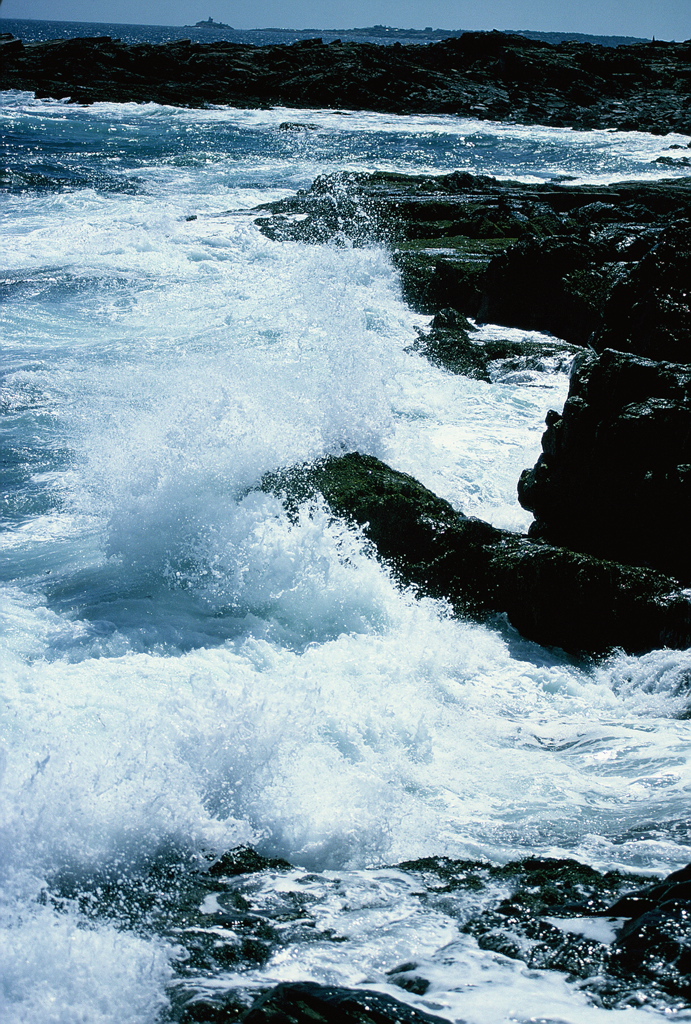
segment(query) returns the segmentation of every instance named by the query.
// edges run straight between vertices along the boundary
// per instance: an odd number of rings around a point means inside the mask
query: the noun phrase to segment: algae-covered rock
[[[482,619],[494,613],[503,613],[525,637],[576,652],[598,652],[617,646],[636,653],[662,646],[687,647],[691,639],[691,598],[681,593],[675,580],[654,571],[620,565],[497,529],[478,519],[466,517],[410,476],[395,471],[374,457],[351,453],[270,475],[263,480],[263,488],[283,496],[290,509],[320,493],[335,514],[358,524],[400,581],[426,595],[448,600],[458,612]]]

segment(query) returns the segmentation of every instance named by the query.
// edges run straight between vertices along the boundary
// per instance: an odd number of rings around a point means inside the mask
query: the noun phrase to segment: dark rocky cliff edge
[[[273,105],[362,109],[400,113],[445,113],[500,120],[588,128],[634,129],[662,133],[691,131],[691,43],[649,42],[613,48],[578,42],[550,43],[498,32],[470,32],[426,46],[395,44],[387,48],[370,43],[306,40],[293,44],[258,47],[225,42],[193,43],[186,39],[159,45],[127,45],[107,37],[60,40],[23,45],[18,39],[1,39],[0,89],[33,89],[39,97],[70,98],[75,102],[132,101],[194,106],[229,104],[247,107]]]
[[[400,269],[403,292],[414,309],[435,315],[430,331],[421,334],[416,347],[447,369],[490,381],[516,380],[516,371],[563,367],[577,354],[564,411],[550,413],[539,462],[520,477],[519,501],[536,516],[530,535],[571,550],[668,574],[687,586],[691,583],[691,317],[691,179],[599,186],[527,185],[458,173],[432,178],[381,173],[322,177],[306,192],[259,209],[258,225],[270,238],[363,243],[374,238],[386,241]],[[508,326],[552,332],[553,342],[475,342],[468,316]],[[560,630],[542,633],[542,641],[575,648],[574,637],[562,642]],[[586,629],[581,644],[588,649],[594,638]],[[527,634],[537,638],[535,623]]]

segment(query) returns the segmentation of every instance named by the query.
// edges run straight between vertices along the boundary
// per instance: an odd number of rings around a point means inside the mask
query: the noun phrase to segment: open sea
[[[0,550],[0,1019],[6,1024],[149,1024],[166,1019],[181,990],[251,995],[279,981],[305,979],[379,989],[452,1021],[485,1024],[536,1020],[575,1024],[644,1024],[691,1015],[655,1005],[605,1010],[564,976],[483,949],[459,929],[473,902],[421,899],[419,879],[395,866],[408,858],[437,855],[503,862],[529,854],[576,858],[593,866],[662,875],[691,861],[689,721],[679,721],[691,672],[691,653],[665,650],[586,663],[523,640],[500,618],[484,626],[455,618],[444,604],[402,592],[356,532],[315,504],[290,521],[278,500],[254,490],[264,472],[331,453],[358,449],[412,474],[463,511],[522,532],[530,522],[514,496],[519,472],[536,461],[546,410],[561,407],[569,383],[563,373],[492,384],[448,374],[410,349],[426,319],[408,310],[386,249],[271,242],[254,225],[256,204],[291,195],[325,171],[385,169],[435,174],[456,169],[532,181],[606,182],[690,173],[653,163],[686,137],[503,125],[442,116],[401,117],[355,111],[207,109],[101,103],[85,107],[14,92],[0,95],[6,177],[1,201],[0,272],[2,483]],[[192,865],[241,844],[292,862],[294,871],[254,876],[242,896],[255,912],[299,905],[302,922],[251,966],[196,971],[182,950],[184,926],[163,928],[140,908],[166,889],[165,873],[151,865]],[[421,964],[432,985],[418,995],[393,986],[387,973],[407,960]],[[287,120],[309,123],[316,131],[281,132]],[[488,335],[519,334],[485,324]],[[133,882],[148,878],[146,900]]]
[[[380,45],[397,42],[404,44],[423,44],[438,40],[438,35],[419,32],[407,36],[403,33],[392,35],[390,39],[381,34],[370,36],[366,34],[367,30],[281,29],[273,28],[244,30],[217,26],[160,26],[134,24],[56,21],[47,21],[35,19],[14,19],[0,18],[0,31],[11,33],[27,43],[56,39],[101,36],[108,36],[119,39],[128,44],[154,43],[159,44],[181,39],[189,39],[195,43],[215,42],[221,40],[239,44],[261,45],[288,44],[307,38],[321,38],[327,43],[337,39],[376,43]]]

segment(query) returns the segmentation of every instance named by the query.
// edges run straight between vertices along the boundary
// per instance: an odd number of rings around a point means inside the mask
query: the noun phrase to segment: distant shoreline
[[[238,29],[219,22],[202,21],[192,25],[155,25],[112,22],[80,22],[61,19],[12,19],[0,15],[0,31],[5,25],[13,34],[30,41],[39,41],[50,38],[48,26],[54,26],[61,38],[87,37],[103,33],[103,29],[115,30],[124,41],[134,42],[136,37],[141,41],[161,42],[167,39],[182,38],[184,33],[196,33],[201,41],[212,33],[219,33],[220,37],[227,38],[226,33],[230,33],[240,41],[261,45],[266,45],[309,38],[321,38],[328,42],[336,39],[379,42],[383,45],[391,45],[394,41],[425,43],[460,36],[469,31],[463,28],[453,29],[428,28],[424,29],[406,29],[382,25],[348,28],[303,28],[289,29],[269,26],[264,28]],[[647,38],[576,33],[543,32],[525,29],[503,29],[504,33],[556,44],[565,41],[587,43],[611,47],[650,42]],[[31,26],[30,39],[26,35],[26,31],[17,31],[18,26]]]

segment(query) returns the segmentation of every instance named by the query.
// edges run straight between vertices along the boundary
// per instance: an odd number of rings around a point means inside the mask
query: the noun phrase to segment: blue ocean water
[[[488,953],[459,931],[464,909],[424,904],[410,875],[391,867],[409,857],[437,854],[502,861],[528,853],[578,857],[593,865],[664,873],[691,860],[689,723],[678,720],[691,668],[690,653],[663,651],[587,664],[522,641],[502,622],[481,626],[454,618],[445,605],[400,590],[357,533],[316,504],[289,520],[278,500],[252,489],[265,471],[345,449],[369,452],[414,475],[464,511],[517,531],[529,524],[514,495],[519,471],[535,461],[546,411],[562,404],[568,383],[561,373],[512,384],[478,382],[444,373],[410,349],[425,319],[407,309],[387,250],[270,242],[254,225],[256,204],[292,194],[323,171],[383,168],[438,173],[457,168],[528,180],[606,181],[667,175],[654,160],[687,137],[523,127],[457,119],[311,110],[190,110],[146,104],[73,104],[6,92],[0,110],[7,155],[0,240],[2,489],[0,559],[2,724],[0,738],[0,1017],[9,1024],[155,1022],[190,975],[172,936],[131,922],[126,913],[132,878],[160,857],[183,863],[245,843],[297,865],[287,876],[262,876],[246,896],[260,906],[305,893],[318,938],[286,940],[260,967],[199,976],[199,989],[253,992],[281,980],[300,978],[377,987],[473,1024],[536,1018],[599,1024],[625,1015],[628,1024],[669,1016],[663,1008],[605,1011],[557,972],[528,971],[522,962]],[[414,958],[434,981],[426,1000],[391,987],[388,970]],[[110,912],[86,913],[101,876],[115,889]],[[281,132],[285,120],[309,122],[315,131]],[[331,928],[348,941],[320,939]]]
[[[52,39],[103,36],[120,39],[127,44],[150,43],[158,44],[180,39],[190,39],[195,42],[215,42],[221,40],[242,44],[258,45],[289,44],[305,38],[322,38],[326,43],[336,39],[372,42],[385,46],[389,40],[380,34],[369,36],[361,31],[333,31],[316,28],[291,31],[282,29],[255,29],[246,31],[230,28],[183,26],[166,26],[113,23],[50,21],[0,18],[0,31],[9,32],[27,42],[39,42]],[[436,37],[416,33],[409,36],[399,35],[391,38],[390,42],[423,44],[432,41]]]

